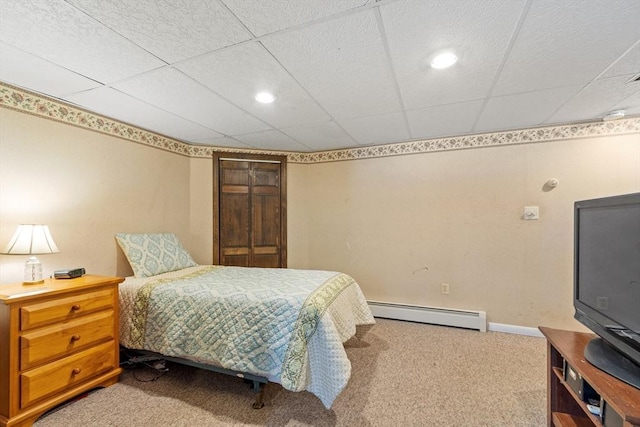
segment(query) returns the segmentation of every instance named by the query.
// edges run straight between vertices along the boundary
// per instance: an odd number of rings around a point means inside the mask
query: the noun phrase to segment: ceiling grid
[[[632,79],[640,73],[640,0],[447,0],[268,0],[164,0],[48,0],[44,1],[2,0],[0,4],[0,81],[117,122],[123,122],[193,147],[314,153],[413,143],[423,141],[598,121],[613,111],[623,110],[628,118],[640,115],[640,82]],[[433,69],[429,64],[435,54],[446,49],[456,54],[457,62],[447,69]],[[253,99],[261,91],[272,92],[276,101],[264,105]]]

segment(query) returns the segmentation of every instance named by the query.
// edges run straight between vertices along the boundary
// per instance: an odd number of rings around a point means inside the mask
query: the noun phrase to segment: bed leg
[[[255,401],[252,405],[253,410],[254,409],[260,409],[264,407],[263,397],[264,395],[264,391],[266,384],[258,381],[253,380],[253,389],[257,392],[256,396]]]

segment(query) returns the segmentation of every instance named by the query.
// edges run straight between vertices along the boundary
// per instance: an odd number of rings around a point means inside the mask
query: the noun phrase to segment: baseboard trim
[[[488,326],[488,330],[494,332],[498,332],[514,334],[529,336],[538,337],[543,337],[543,334],[537,328],[506,324],[497,323],[489,322]]]

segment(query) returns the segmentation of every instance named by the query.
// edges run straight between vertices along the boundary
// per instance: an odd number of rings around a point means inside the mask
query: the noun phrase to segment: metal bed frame
[[[264,377],[246,373],[231,370],[211,365],[200,363],[186,359],[173,357],[145,350],[134,350],[123,347],[120,348],[128,353],[137,354],[137,356],[133,356],[124,361],[119,362],[121,365],[128,364],[134,364],[163,360],[224,374],[241,378],[252,383],[252,388],[256,395],[255,400],[251,407],[254,409],[260,409],[264,407],[263,399],[265,386],[269,381]]]

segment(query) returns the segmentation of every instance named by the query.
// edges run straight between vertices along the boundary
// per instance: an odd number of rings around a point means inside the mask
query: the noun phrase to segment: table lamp
[[[13,255],[32,255],[27,261],[25,265],[24,276],[24,284],[34,284],[43,283],[42,266],[38,258],[33,255],[55,253],[59,252],[58,248],[53,240],[47,225],[20,224],[10,241],[2,253]]]

